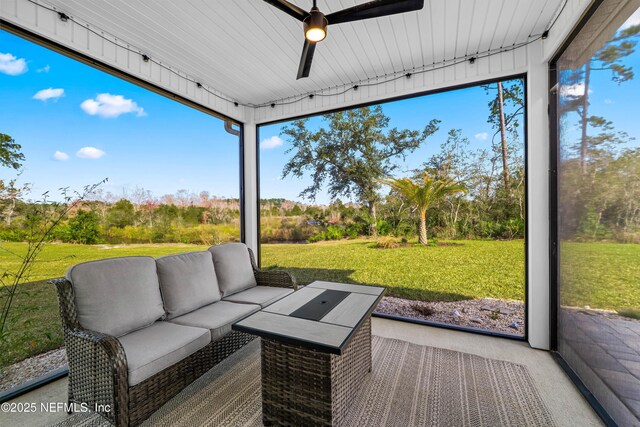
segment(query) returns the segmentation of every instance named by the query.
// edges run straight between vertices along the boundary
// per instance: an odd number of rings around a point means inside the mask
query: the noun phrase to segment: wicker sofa
[[[53,280],[58,292],[69,370],[68,402],[82,405],[97,412],[117,426],[137,426],[189,384],[225,358],[251,341],[255,336],[231,330],[232,324],[296,290],[295,278],[283,271],[262,271],[257,268],[253,254],[244,244],[231,243],[212,247],[207,251],[172,255],[155,259],[148,257],[125,257],[86,262],[69,268],[64,279]]]

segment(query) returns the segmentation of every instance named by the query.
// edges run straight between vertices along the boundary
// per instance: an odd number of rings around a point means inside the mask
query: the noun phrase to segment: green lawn
[[[515,300],[524,300],[524,241],[466,241],[452,242],[452,246],[422,247],[417,245],[392,249],[376,249],[373,242],[364,240],[345,240],[310,244],[267,244],[262,246],[262,267],[283,268],[291,272],[303,283],[318,279],[351,283],[380,285],[388,288],[387,295],[397,296],[412,299],[453,301],[481,297],[488,297]]]
[[[593,308],[614,309],[631,317],[640,312],[640,245],[634,244],[600,243],[586,243],[562,242],[560,249],[560,253],[563,290],[561,294],[561,304],[581,307],[587,305]]]

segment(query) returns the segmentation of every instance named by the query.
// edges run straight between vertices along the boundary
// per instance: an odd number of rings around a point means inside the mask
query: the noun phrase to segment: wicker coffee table
[[[233,325],[233,329],[262,337],[262,375],[263,421],[265,425],[290,426],[339,426],[344,420],[350,405],[365,377],[371,370],[371,314],[383,295],[385,288],[317,281]]]

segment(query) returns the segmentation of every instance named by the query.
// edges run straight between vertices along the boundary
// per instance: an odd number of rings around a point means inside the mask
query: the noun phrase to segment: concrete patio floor
[[[505,360],[523,365],[527,367],[542,397],[558,426],[600,426],[604,425],[564,372],[548,352],[532,349],[524,342],[443,329],[378,318],[374,318],[372,324],[373,334],[420,344],[474,354],[483,357]],[[0,424],[15,427],[27,426],[32,427],[54,424],[65,419],[66,413],[62,410],[58,412],[38,412],[27,414],[0,413]],[[49,384],[14,400],[14,402],[35,403],[40,407],[40,402],[53,403],[66,402],[66,392],[67,382],[66,378]]]

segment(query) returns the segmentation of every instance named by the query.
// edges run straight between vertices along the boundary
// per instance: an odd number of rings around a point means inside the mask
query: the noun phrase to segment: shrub
[[[325,234],[325,239],[328,240],[339,240],[343,238],[345,234],[343,229],[338,226],[332,225],[327,228],[327,229],[324,234]]]
[[[497,235],[498,224],[492,221],[481,221],[478,226],[477,235],[484,238],[491,238]]]
[[[355,229],[348,227],[347,228],[345,231],[346,237],[348,237],[350,239],[357,239],[359,236],[358,232]]]
[[[325,240],[325,234],[324,232],[320,232],[308,238],[307,241],[310,243],[315,243],[320,241]]]
[[[112,227],[107,231],[105,238],[108,242],[113,244],[126,243],[148,243],[152,242],[152,237],[155,230],[144,227],[125,226],[124,228]]]
[[[616,229],[612,235],[612,239],[616,242],[623,243],[640,244],[640,230]]]
[[[386,220],[381,219],[377,221],[377,230],[379,235],[385,236],[390,235],[392,231],[392,227],[391,226]]]
[[[124,227],[133,225],[135,214],[135,207],[129,200],[125,199],[121,199],[111,207],[109,211],[107,220],[110,227],[124,228]]]
[[[512,239],[520,237],[523,237],[525,229],[524,222],[520,219],[510,219],[505,222],[501,238]]]
[[[67,235],[67,241],[74,243],[87,244],[94,244],[98,242],[100,234],[99,227],[99,219],[97,214],[93,212],[80,209],[77,211],[76,216],[72,218],[68,221],[68,225],[65,230]]]
[[[191,228],[183,227],[176,227],[174,230],[174,235],[172,241],[181,243],[185,244],[196,243],[201,243],[201,234],[199,230],[195,227]]]
[[[330,225],[325,231],[316,233],[308,238],[306,242],[313,243],[318,242],[324,240],[338,240],[342,239],[346,236],[351,236],[341,226]]]
[[[195,244],[212,245],[232,241],[239,241],[240,237],[240,232],[239,227],[234,227],[232,223],[225,225],[201,225],[194,227],[175,227],[169,241],[187,244]]]
[[[397,223],[393,229],[392,235],[393,234],[399,237],[402,236],[405,238],[416,235],[417,226],[418,225],[403,221],[400,221],[402,222]]]
[[[358,221],[348,225],[346,229],[346,233],[349,238],[356,238],[360,236],[368,235],[368,225],[364,222]]]
[[[396,239],[392,237],[386,236],[378,239],[376,243],[376,247],[378,248],[385,249],[391,249],[398,248],[401,246],[400,245]]]
[[[306,218],[301,216],[282,217],[263,217],[261,220],[261,243],[276,242],[301,242],[307,240],[316,233],[319,227],[309,224]]]
[[[22,229],[0,229],[0,241],[5,241],[16,242],[27,241],[27,231]]]
[[[576,232],[577,237],[581,240],[587,241],[602,240],[612,237],[610,231],[606,225],[600,221],[599,215],[594,211],[590,211],[582,218]]]

